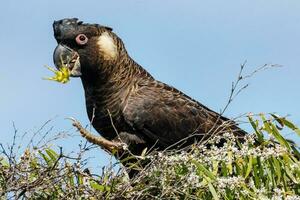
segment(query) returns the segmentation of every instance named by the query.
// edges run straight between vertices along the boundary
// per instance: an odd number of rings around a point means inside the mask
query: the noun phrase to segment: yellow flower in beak
[[[63,66],[58,70],[55,69],[51,67],[47,66],[46,66],[50,71],[54,72],[55,75],[53,77],[45,78],[43,79],[48,80],[50,80],[59,82],[64,84],[68,82],[70,80],[69,76],[70,78],[70,71],[68,67],[64,66]]]

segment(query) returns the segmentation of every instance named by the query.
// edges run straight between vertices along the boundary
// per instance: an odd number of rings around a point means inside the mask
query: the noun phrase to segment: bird
[[[54,51],[53,56],[55,66],[59,69],[63,65],[67,66],[72,77],[80,77],[84,90],[85,100],[88,117],[96,131],[100,133],[105,139],[113,141],[117,138],[125,142],[133,154],[140,155],[145,148],[155,148],[158,150],[163,150],[170,147],[177,148],[189,145],[197,141],[202,140],[212,135],[213,133],[222,134],[229,131],[239,137],[245,136],[246,132],[238,127],[234,121],[227,118],[214,111],[175,88],[154,78],[151,74],[140,65],[129,55],[121,38],[110,27],[98,24],[84,23],[76,18],[67,18],[59,20],[53,22],[54,36],[57,42],[57,46]]]

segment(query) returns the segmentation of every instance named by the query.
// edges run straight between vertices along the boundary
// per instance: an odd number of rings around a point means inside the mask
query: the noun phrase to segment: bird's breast
[[[87,113],[90,121],[95,129],[104,137],[108,139],[114,139],[117,135],[118,132],[126,131],[126,126],[121,113],[121,98],[117,96],[112,94],[108,94],[104,91],[96,91],[92,89],[86,89],[85,92],[86,103]]]

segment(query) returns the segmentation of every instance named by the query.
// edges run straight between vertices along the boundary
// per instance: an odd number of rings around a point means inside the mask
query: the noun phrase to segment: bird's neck
[[[135,83],[143,79],[152,79],[151,75],[131,58],[127,54],[126,57],[122,57],[114,62],[105,61],[99,64],[98,70],[92,73],[85,74],[81,77],[85,93],[87,104],[90,104],[90,106],[95,106],[98,108],[105,110],[109,109],[112,112],[116,112],[118,111],[122,101],[123,94],[126,94]]]

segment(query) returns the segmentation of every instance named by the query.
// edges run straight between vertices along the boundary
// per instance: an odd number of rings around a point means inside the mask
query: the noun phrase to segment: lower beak
[[[74,77],[78,77],[82,75],[81,70],[79,55],[77,52],[65,45],[59,44],[58,45],[55,49],[53,55],[53,60],[56,67],[58,69],[62,68],[63,66],[69,68],[71,76]]]

